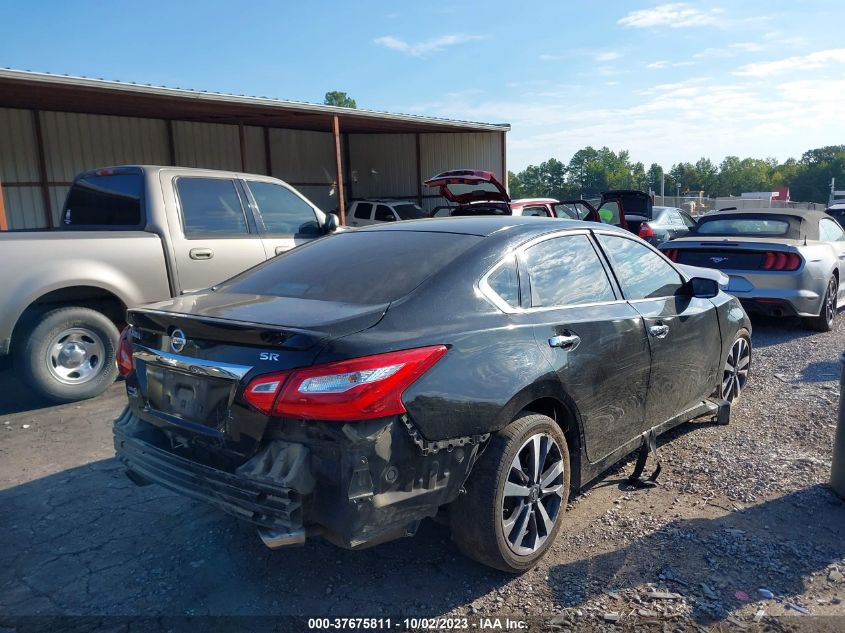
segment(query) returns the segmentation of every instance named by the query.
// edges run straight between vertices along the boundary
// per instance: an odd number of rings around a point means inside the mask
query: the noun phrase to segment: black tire
[[[719,375],[719,383],[716,390],[719,400],[728,401],[732,406],[740,400],[741,394],[750,378],[752,361],[751,356],[752,348],[750,334],[745,328],[739,329],[723,362]],[[733,358],[740,351],[747,360]]]
[[[831,331],[837,314],[838,292],[838,280],[834,274],[829,281],[820,312],[819,316],[806,318],[805,322],[808,327],[819,332],[827,332]]]
[[[524,413],[495,435],[471,473],[465,485],[466,493],[460,496],[449,508],[451,534],[459,549],[467,556],[485,565],[511,573],[523,573],[535,565],[552,545],[560,529],[569,496],[570,476],[570,458],[565,438],[558,424],[547,416],[531,413]],[[556,443],[559,453],[550,448],[546,454],[548,461],[540,460],[543,464],[556,464],[559,456],[563,471],[554,479],[554,488],[561,484],[562,496],[555,512],[552,530],[545,531],[544,541],[534,550],[526,554],[518,554],[505,534],[508,511],[504,501],[514,497],[504,495],[505,485],[514,476],[511,464],[533,436],[550,438]],[[531,501],[525,496],[526,504],[519,506],[533,518],[535,512],[529,508],[543,501]],[[558,503],[557,498],[545,497],[547,502]],[[547,516],[552,517],[547,506],[543,506]],[[509,516],[513,518],[518,513],[515,508]],[[536,519],[525,518],[527,524]],[[539,524],[535,523],[535,530],[539,530]]]
[[[79,306],[54,309],[34,318],[32,323],[25,327],[14,343],[13,354],[14,369],[24,382],[40,395],[55,402],[70,402],[94,397],[105,391],[114,381],[117,375],[115,357],[119,336],[116,326],[105,315],[90,309]],[[61,346],[72,342],[77,339],[80,343],[78,348],[84,359],[83,364],[76,368],[55,364],[56,353],[51,360],[51,352]]]

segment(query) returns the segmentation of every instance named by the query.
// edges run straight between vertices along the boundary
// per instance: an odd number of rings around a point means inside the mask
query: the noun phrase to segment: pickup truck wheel
[[[114,324],[102,314],[91,309],[79,307],[69,307],[51,310],[45,313],[22,334],[22,343],[16,346],[14,352],[14,365],[17,372],[30,387],[44,397],[57,402],[67,402],[94,397],[105,391],[116,378],[117,372],[115,357],[119,334]]]
[[[522,573],[534,566],[552,545],[561,526],[569,492],[570,478],[570,464],[568,448],[564,436],[556,422],[547,416],[529,413],[520,416],[505,428],[496,433],[465,484],[466,493],[460,496],[450,507],[450,524],[453,539],[464,554],[485,565],[511,573]]]

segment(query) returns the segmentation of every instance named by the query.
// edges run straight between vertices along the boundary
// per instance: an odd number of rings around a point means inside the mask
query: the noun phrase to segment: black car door
[[[596,232],[598,242],[611,264],[615,276],[626,299],[643,317],[651,349],[652,370],[649,382],[644,430],[659,424],[680,413],[712,393],[716,386],[717,374],[721,358],[721,340],[716,308],[710,300],[695,298],[690,293],[684,279],[666,258],[640,240],[617,234]]]
[[[557,374],[565,393],[574,401],[582,420],[587,455],[592,463],[599,460],[638,434],[644,419],[650,355],[642,318],[630,304],[622,300],[613,284],[588,232],[584,231],[544,237],[526,246],[520,253],[520,269],[530,298],[525,308],[535,326],[535,339]]]

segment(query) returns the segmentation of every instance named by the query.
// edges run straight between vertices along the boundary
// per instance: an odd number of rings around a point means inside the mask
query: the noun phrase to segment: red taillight
[[[678,257],[678,249],[667,249],[662,251],[664,255],[672,261],[677,263]]]
[[[639,238],[647,238],[654,237],[654,232],[652,228],[648,223],[645,222],[641,224],[639,231]]]
[[[797,253],[771,252],[767,252],[762,267],[765,270],[788,271],[793,271],[798,269],[803,261]]]
[[[266,415],[316,420],[355,421],[405,413],[401,397],[404,391],[443,356],[447,350],[443,344],[370,356],[259,376],[250,381],[244,392],[246,401]]]
[[[133,354],[129,338],[129,333],[132,327],[128,326],[123,329],[120,335],[116,358],[119,374],[125,376],[132,372],[134,368]]]

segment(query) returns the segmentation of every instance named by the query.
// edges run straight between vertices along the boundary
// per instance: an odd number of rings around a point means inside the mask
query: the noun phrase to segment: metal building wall
[[[255,126],[244,126],[245,141],[244,164],[244,171],[248,173],[267,174],[265,143],[265,135],[264,128]]]
[[[416,161],[416,139],[414,134],[353,134],[348,136],[349,150],[349,160],[348,171],[351,180],[349,194],[352,199],[367,197],[417,198],[419,176]]]
[[[455,169],[475,169],[492,171],[502,183],[506,183],[506,174],[503,174],[503,134],[496,132],[479,132],[477,133],[429,133],[420,135],[420,176],[423,181],[443,171]],[[449,204],[443,197],[427,197],[437,192],[424,187],[424,208],[429,210],[438,205]]]
[[[269,130],[270,153],[272,176],[283,180],[295,187],[321,209],[331,212],[338,206],[336,190],[332,196],[332,186],[336,179],[335,148],[333,134],[326,132],[321,132],[273,128]]]
[[[28,110],[0,108],[0,183],[33,183],[35,186],[3,186],[3,194],[6,213],[10,228],[36,228],[44,225],[44,211],[41,189],[37,184],[40,180],[36,140],[32,112]]]
[[[240,144],[238,126],[234,125],[174,121],[172,125],[176,165],[189,167],[241,171]]]
[[[52,213],[56,224],[70,183],[78,173],[96,167],[131,163],[138,164],[168,164],[169,158],[166,123],[162,120],[46,111],[40,113],[46,170]]]

